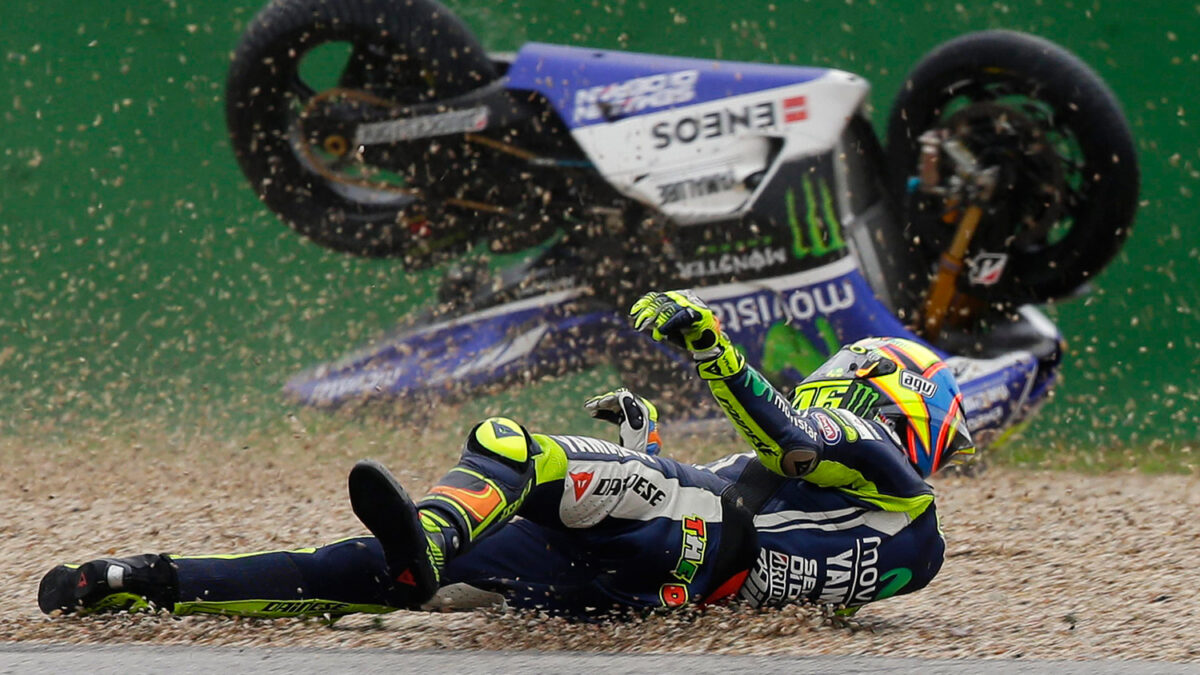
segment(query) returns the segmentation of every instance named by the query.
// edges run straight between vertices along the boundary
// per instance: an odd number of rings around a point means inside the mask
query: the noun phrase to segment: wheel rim
[[[1017,226],[1004,236],[982,231],[984,245],[1001,248],[1025,258],[1062,245],[1074,231],[1076,213],[1087,197],[1087,162],[1076,132],[1051,104],[1038,97],[1039,87],[1002,78],[988,81],[964,79],[944,88],[945,100],[933,113],[930,127],[947,129],[975,153],[983,166],[1001,165],[1001,190],[1007,190],[1003,217]],[[938,205],[926,200],[915,210],[914,219],[932,220],[931,215],[940,213]]]

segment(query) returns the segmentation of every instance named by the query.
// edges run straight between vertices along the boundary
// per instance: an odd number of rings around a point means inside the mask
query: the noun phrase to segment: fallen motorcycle
[[[915,66],[894,103],[882,144],[864,114],[869,85],[859,76],[833,69],[693,59],[533,43],[512,54],[490,54],[452,13],[432,0],[290,0],[268,4],[250,23],[233,58],[227,88],[227,122],[240,167],[264,203],[298,232],[323,246],[361,256],[392,256],[409,269],[448,264],[435,307],[366,349],[292,378],[286,389],[305,404],[334,405],[376,397],[469,396],[510,383],[591,366],[606,355],[632,388],[699,393],[686,364],[628,327],[622,315],[631,300],[648,289],[691,287],[715,309],[735,343],[780,387],[795,383],[841,344],[872,334],[920,339],[946,356],[964,391],[964,410],[978,442],[986,443],[1023,422],[1052,390],[1064,348],[1057,328],[1033,305],[1081,293],[1120,249],[1136,212],[1139,176],[1132,134],[1115,98],[1096,74],[1072,54],[1041,38],[1005,30],[967,34],[937,48]]]

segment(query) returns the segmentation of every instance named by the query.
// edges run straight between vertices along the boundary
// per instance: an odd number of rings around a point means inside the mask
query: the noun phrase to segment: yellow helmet
[[[929,348],[914,341],[900,338],[865,338],[841,349],[796,387],[792,401],[795,408],[821,407],[846,409],[866,419],[875,419],[891,427],[910,461],[923,477],[930,476],[957,454],[971,454],[975,451],[962,410],[962,396],[956,381],[943,360]]]

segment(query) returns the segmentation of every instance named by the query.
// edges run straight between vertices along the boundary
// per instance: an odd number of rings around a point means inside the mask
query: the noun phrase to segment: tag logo
[[[913,372],[905,370],[901,371],[899,380],[901,385],[905,388],[915,392],[927,398],[934,396],[938,388],[936,384]]]
[[[1002,278],[1008,259],[1008,255],[1004,253],[997,253],[981,252],[967,262],[969,269],[968,280],[972,285],[989,286],[996,284]]]
[[[490,421],[494,437],[498,439],[509,437],[522,436],[521,430],[513,428],[509,425],[496,420],[492,420]]]
[[[572,484],[576,501],[580,501],[592,482],[594,476],[594,472],[573,472],[569,474],[572,480]]]
[[[784,99],[782,103],[785,123],[791,123],[806,120],[808,116],[805,96],[799,96]]]
[[[823,438],[829,443],[835,443],[841,440],[841,432],[837,424],[830,419],[825,413],[814,413],[813,416],[817,421]]]

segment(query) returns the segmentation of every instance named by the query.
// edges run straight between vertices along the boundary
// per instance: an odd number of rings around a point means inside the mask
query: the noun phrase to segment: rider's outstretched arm
[[[915,519],[933,500],[932,492],[890,440],[885,440],[883,427],[840,410],[814,409],[796,410],[766,379],[745,361],[722,331],[712,311],[691,292],[647,293],[630,311],[637,330],[652,330],[654,339],[665,339],[691,352],[698,371],[728,418],[753,448],[762,464],[774,473],[845,491],[882,510],[902,512]]]
[[[632,308],[631,316],[635,329],[650,331],[655,340],[665,340],[690,352],[696,362],[699,375],[705,380],[717,402],[730,421],[756,452],[761,462],[773,472],[787,476],[803,476],[815,468],[824,445],[815,430],[761,374],[747,363],[720,328],[719,322],[711,310],[691,292],[684,291],[646,293]]]

